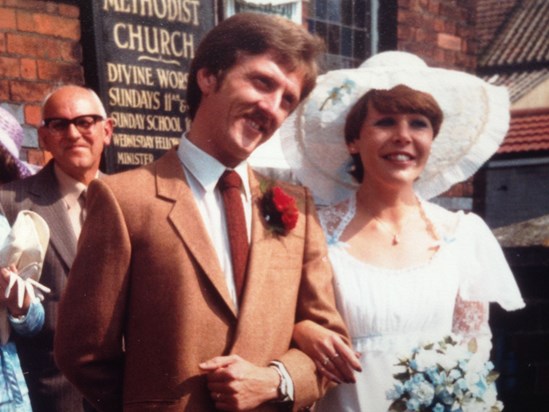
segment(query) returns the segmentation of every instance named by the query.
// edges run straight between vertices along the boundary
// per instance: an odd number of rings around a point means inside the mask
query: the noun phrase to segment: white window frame
[[[249,8],[241,11],[254,11],[263,12],[267,14],[274,14],[281,15],[299,24],[302,24],[302,0],[224,0],[224,13],[225,17],[229,17],[235,14],[240,6],[245,6],[243,7],[249,6]]]

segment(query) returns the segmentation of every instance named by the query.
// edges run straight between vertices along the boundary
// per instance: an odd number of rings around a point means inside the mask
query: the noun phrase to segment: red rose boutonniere
[[[260,205],[264,219],[272,231],[280,235],[287,235],[296,225],[299,213],[294,198],[288,195],[278,185],[262,190],[263,196],[260,200]]]

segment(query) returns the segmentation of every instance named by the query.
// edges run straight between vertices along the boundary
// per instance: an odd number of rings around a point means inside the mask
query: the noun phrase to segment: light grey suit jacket
[[[52,293],[47,294],[43,303],[46,317],[44,327],[38,335],[28,338],[13,335],[29,389],[33,410],[36,412],[83,411],[82,396],[64,377],[54,363],[53,352],[53,340],[59,300],[67,282],[67,277],[75,257],[77,241],[62,199],[54,172],[52,160],[36,175],[0,186],[0,202],[3,212],[12,225],[19,211],[24,210],[33,210],[45,219],[50,229],[50,243],[46,254],[40,282],[50,288]]]

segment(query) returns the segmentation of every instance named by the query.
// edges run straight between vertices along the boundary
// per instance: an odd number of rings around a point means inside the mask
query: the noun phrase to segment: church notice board
[[[190,122],[186,100],[187,79],[191,61],[201,39],[216,23],[216,13],[215,0],[102,0],[82,2],[81,11],[82,39],[86,83],[98,93],[115,123],[115,130],[111,144],[105,151],[102,168],[108,173],[114,173],[149,163],[156,159],[178,142]]]

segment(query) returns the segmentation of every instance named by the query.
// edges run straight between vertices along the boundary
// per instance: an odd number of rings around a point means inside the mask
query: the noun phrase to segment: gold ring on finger
[[[336,353],[329,358],[331,360],[332,360],[338,357],[339,357],[339,353]]]
[[[322,363],[323,366],[325,366],[331,361],[330,357],[326,357]]]

